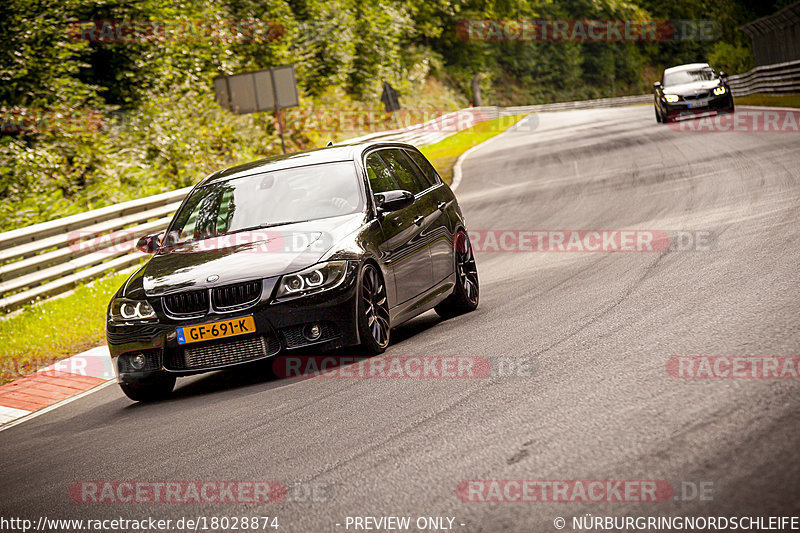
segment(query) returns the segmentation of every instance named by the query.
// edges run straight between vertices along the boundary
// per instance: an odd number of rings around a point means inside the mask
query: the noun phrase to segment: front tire
[[[735,106],[732,98],[731,97],[729,107],[724,112],[724,113],[729,114],[734,114],[735,110]]]
[[[443,318],[449,318],[475,310],[479,302],[479,283],[476,264],[472,247],[467,234],[462,230],[457,233],[454,244],[455,250],[455,261],[456,285],[452,294],[433,309]]]
[[[391,328],[386,291],[386,286],[381,275],[376,267],[368,262],[363,269],[358,295],[357,317],[359,334],[361,342],[360,348],[369,355],[377,355],[383,353],[389,345]]]
[[[169,396],[173,389],[176,382],[176,377],[168,374],[160,374],[140,381],[128,382],[119,383],[120,387],[126,396],[132,400],[139,402],[149,402],[161,400]]]
[[[655,111],[655,116],[657,123],[662,123],[663,121],[660,113],[657,107],[654,107]]]

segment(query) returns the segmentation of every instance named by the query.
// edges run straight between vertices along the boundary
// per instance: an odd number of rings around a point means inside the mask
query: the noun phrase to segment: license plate
[[[689,105],[690,108],[704,107],[708,105],[709,101],[708,97],[707,99],[701,99],[691,103]]]
[[[182,327],[176,329],[177,337],[179,344],[184,344],[240,335],[255,332],[256,328],[253,316],[225,320],[197,325]]]

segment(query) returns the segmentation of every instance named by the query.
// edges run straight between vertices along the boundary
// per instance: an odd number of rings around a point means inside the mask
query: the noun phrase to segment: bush
[[[710,64],[718,71],[724,71],[730,74],[740,74],[745,73],[753,68],[754,64],[753,54],[750,46],[744,45],[733,45],[726,42],[718,42],[714,46],[708,57]]]
[[[274,113],[235,115],[218,107],[209,89],[201,90],[183,84],[163,93],[151,92],[135,110],[120,112],[72,114],[69,123],[55,122],[36,134],[0,137],[0,232],[194,184],[205,176],[219,169],[281,153],[281,145]],[[287,150],[291,152],[324,146],[328,141],[339,141],[361,134],[351,128],[340,133],[322,130],[313,124],[315,109],[334,111],[379,109],[379,101],[362,102],[349,97],[341,88],[332,88],[317,98],[301,98],[301,107],[284,111]],[[423,80],[411,86],[400,99],[404,109],[454,110],[466,106],[465,100],[434,80]],[[375,113],[378,124],[365,124],[366,132],[395,128],[396,124],[391,114]]]

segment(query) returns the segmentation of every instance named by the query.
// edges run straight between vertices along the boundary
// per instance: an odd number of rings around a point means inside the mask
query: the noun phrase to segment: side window
[[[423,182],[422,176],[418,175],[418,171],[411,162],[410,160],[405,157],[400,149],[387,149],[380,152],[381,156],[384,160],[392,172],[401,189],[409,190],[414,195],[428,188],[428,184]]]
[[[377,153],[371,153],[366,160],[366,165],[368,176],[373,194],[399,189],[398,186],[392,177],[391,173],[381,158]]]
[[[405,152],[421,170],[424,176],[430,187],[441,182],[441,180],[437,172],[427,159],[420,153],[412,150],[406,150]]]

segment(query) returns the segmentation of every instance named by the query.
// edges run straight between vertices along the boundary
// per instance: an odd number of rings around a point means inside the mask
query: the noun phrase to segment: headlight
[[[293,296],[299,296],[321,291],[337,286],[343,279],[346,271],[347,261],[333,261],[318,264],[296,273],[283,276],[280,281],[277,293],[277,298]]]
[[[679,95],[665,94],[664,97],[667,102],[673,103],[678,102],[679,98]]]
[[[150,304],[146,301],[134,300],[123,298],[117,298],[112,301],[109,312],[109,316],[112,321],[120,322],[142,320],[156,318],[156,313]]]
[[[726,88],[723,86],[721,86],[713,89],[713,94],[718,96],[726,93]]]

